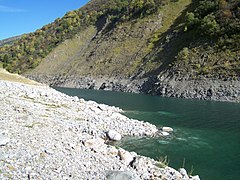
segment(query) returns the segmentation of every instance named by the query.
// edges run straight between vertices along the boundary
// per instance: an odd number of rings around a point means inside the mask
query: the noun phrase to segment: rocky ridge
[[[155,134],[158,130],[155,126],[148,123],[130,119],[120,114],[122,110],[118,108],[96,103],[92,101],[86,101],[77,97],[70,97],[43,85],[28,85],[0,80],[0,97],[1,101],[0,110],[0,179],[105,179],[199,179],[199,176],[189,177],[184,169],[177,171],[151,159],[106,144],[105,142],[108,138],[107,134],[111,129],[111,134],[115,131],[121,135],[133,135],[137,136],[146,135],[150,136]],[[119,135],[114,135],[119,141]]]

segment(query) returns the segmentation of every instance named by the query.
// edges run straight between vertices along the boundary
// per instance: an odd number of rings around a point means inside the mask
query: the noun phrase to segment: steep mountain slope
[[[23,37],[17,42],[10,46],[0,48],[0,59],[7,70],[21,73],[38,80],[53,85],[114,90],[140,92],[178,97],[235,101],[240,101],[240,87],[239,83],[240,73],[240,19],[240,0],[234,0],[192,0],[136,0],[132,1],[126,0],[92,0],[84,7],[66,14],[63,18],[59,19],[37,31]]]

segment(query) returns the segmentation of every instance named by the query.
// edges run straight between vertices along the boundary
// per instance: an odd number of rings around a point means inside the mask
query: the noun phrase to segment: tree
[[[201,22],[201,24],[202,34],[207,35],[211,36],[209,37],[217,36],[220,31],[220,25],[216,22],[215,17],[213,14],[208,14],[210,15],[205,16]]]

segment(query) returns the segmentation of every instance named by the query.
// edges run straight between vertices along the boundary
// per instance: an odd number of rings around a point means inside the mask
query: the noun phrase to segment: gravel
[[[119,152],[124,150],[105,144],[108,137],[105,133],[111,130],[118,131],[122,136],[151,136],[157,133],[157,129],[155,126],[145,122],[130,119],[121,114],[122,110],[118,108],[90,101],[86,101],[77,97],[70,97],[46,86],[42,85],[28,85],[0,80],[0,179],[106,179],[110,176],[112,180],[115,173],[118,176],[128,176],[137,179],[161,179],[164,177],[181,179],[184,177],[179,172],[169,167],[161,167],[157,166],[157,162],[152,159],[140,156],[135,153],[130,153],[134,162],[128,163],[120,159]],[[144,170],[138,167],[134,167],[130,164],[138,164],[137,159],[144,158]],[[190,180],[197,177],[189,177]]]

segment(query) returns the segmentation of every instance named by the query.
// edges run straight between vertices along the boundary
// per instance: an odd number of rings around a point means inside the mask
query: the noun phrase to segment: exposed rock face
[[[162,75],[147,81],[142,85],[143,91],[148,93],[153,94],[170,97],[184,98],[193,99],[207,100],[222,101],[236,102],[240,102],[240,81],[236,80],[226,81],[214,79],[204,79],[194,80],[182,77],[180,78],[173,77],[171,78],[165,78],[165,75]]]
[[[79,77],[79,78],[71,76],[67,77],[61,76],[32,75],[28,75],[29,78],[52,86],[71,87],[75,88],[92,89],[98,89],[114,91],[141,93],[157,95],[168,97],[185,98],[189,99],[212,100],[217,101],[240,102],[240,81],[234,81],[212,80],[207,79],[197,80],[182,79],[168,78],[163,78],[167,75],[163,75],[158,77],[152,77],[140,79],[127,79],[118,77],[112,78],[103,77],[99,78],[89,77]]]

